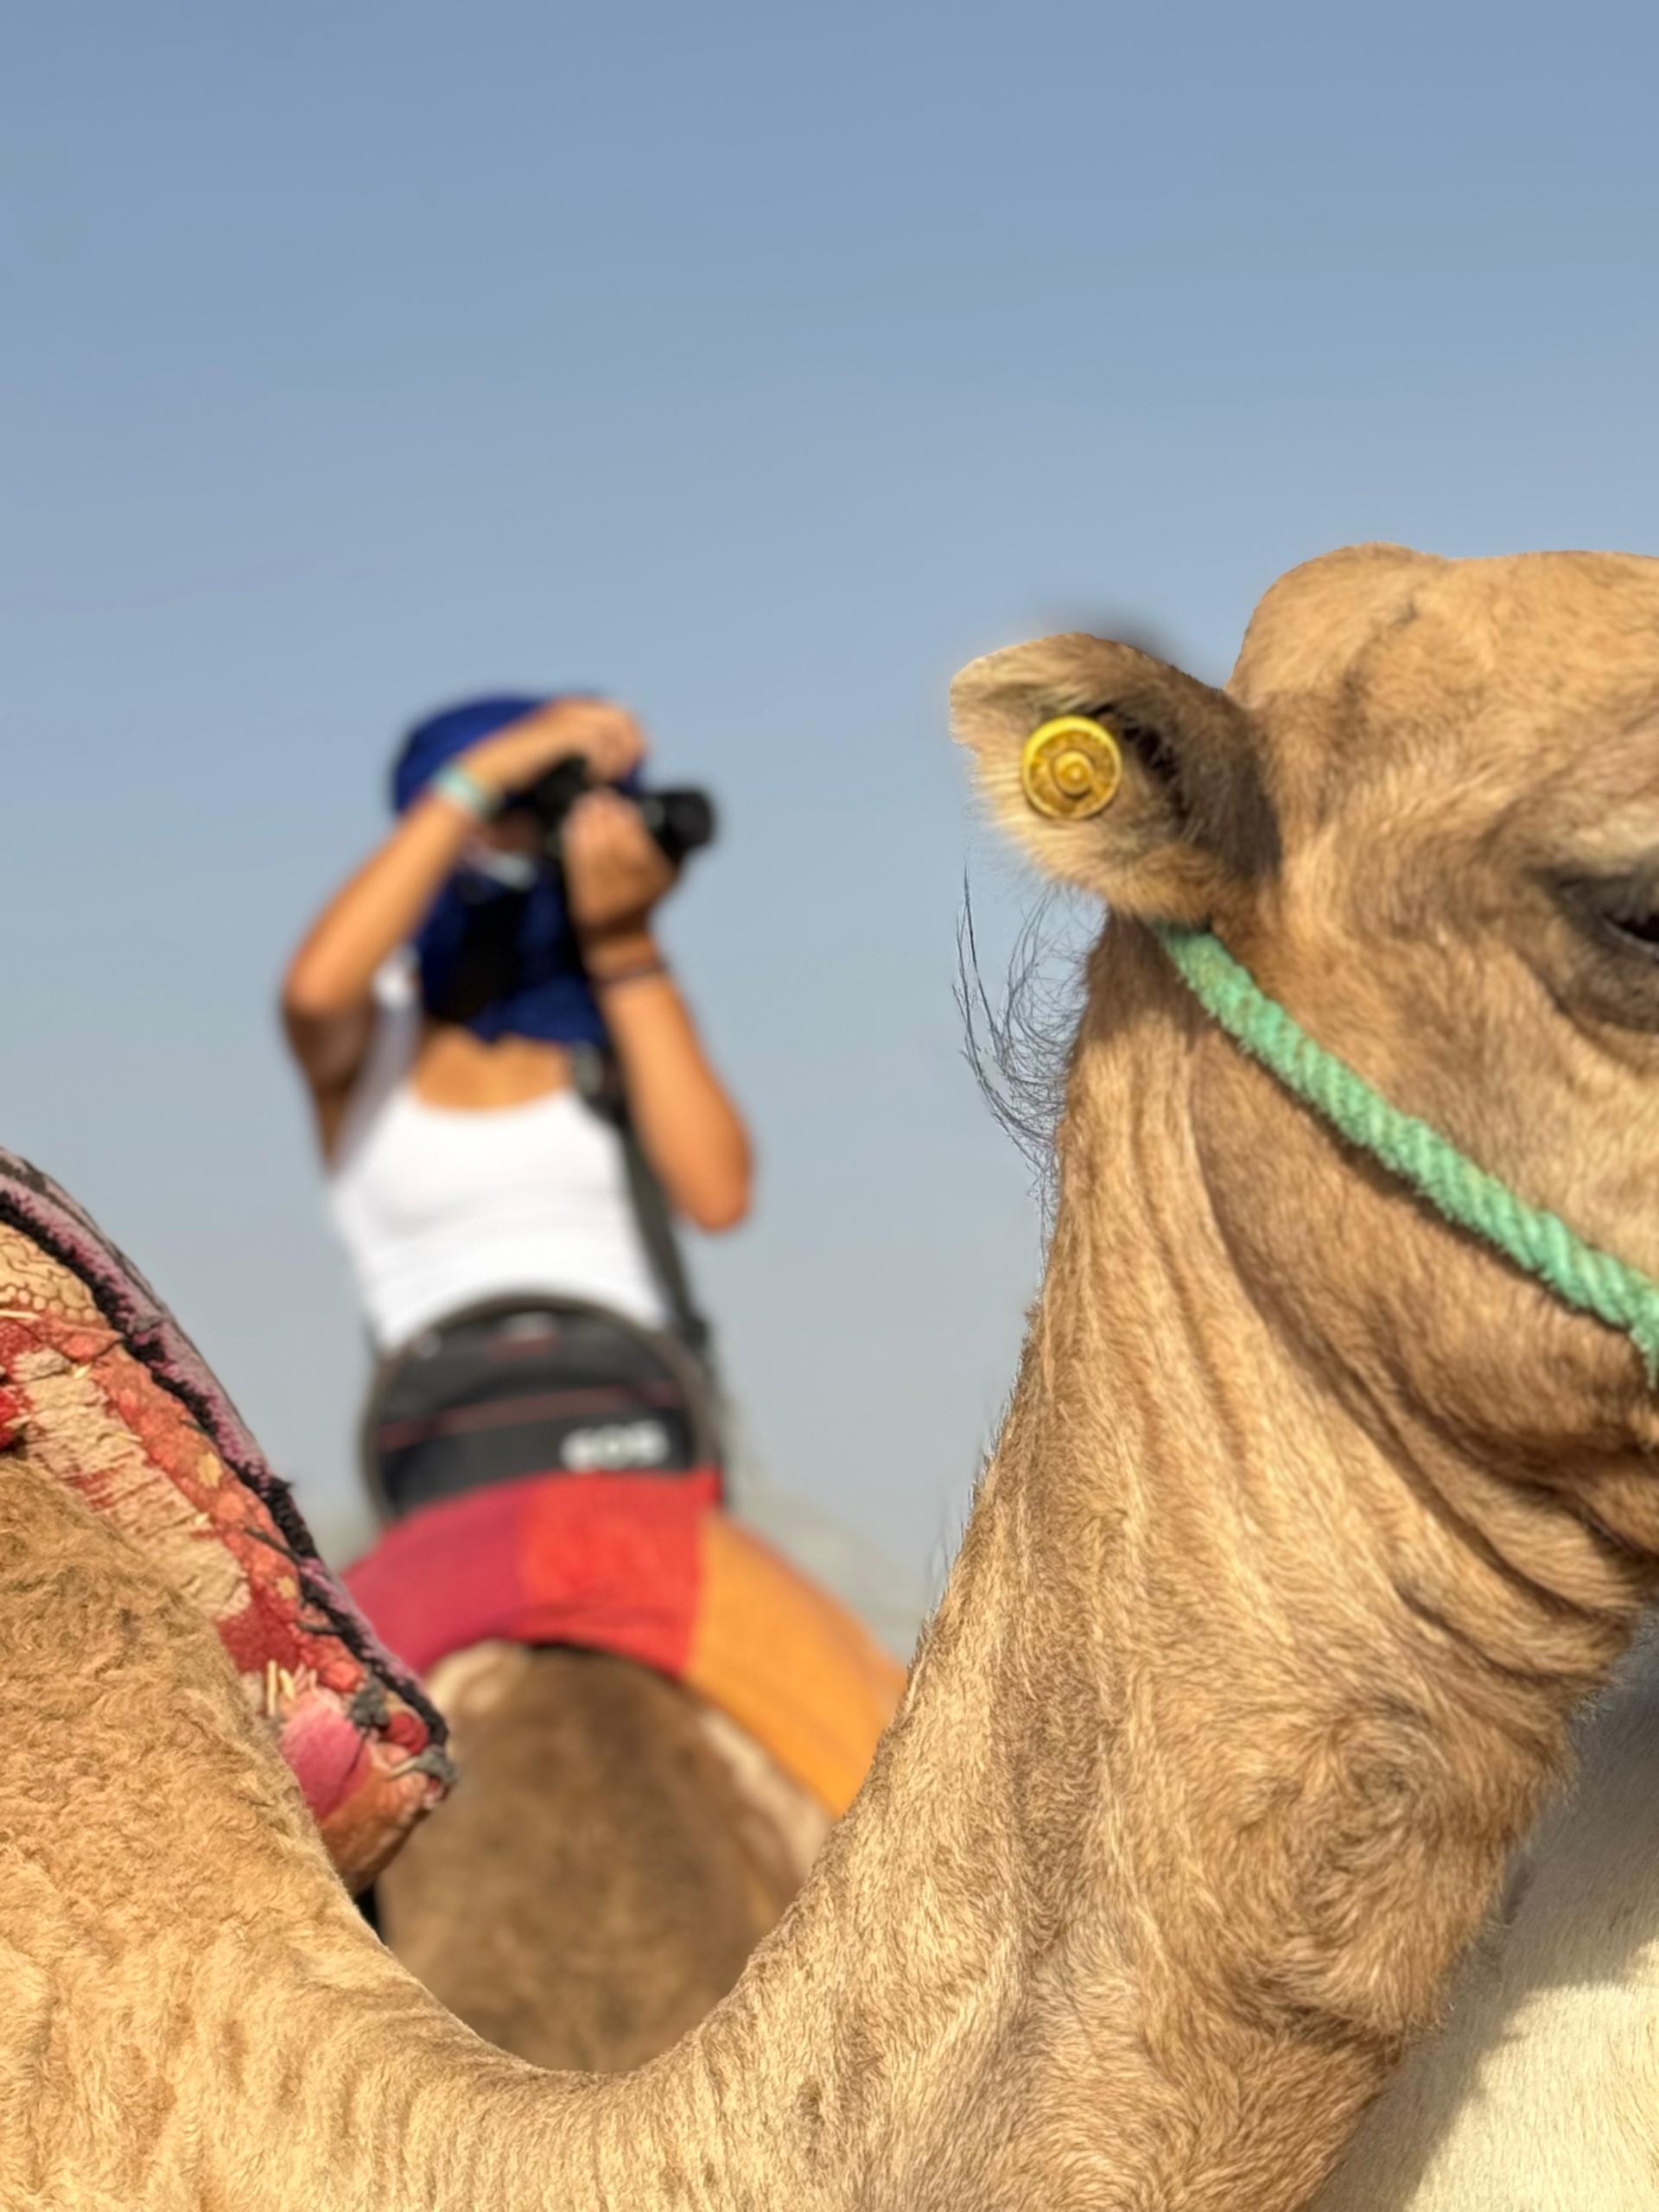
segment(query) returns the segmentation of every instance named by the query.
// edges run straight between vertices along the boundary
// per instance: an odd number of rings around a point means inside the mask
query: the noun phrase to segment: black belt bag
[[[430,1326],[379,1366],[362,1420],[359,1444],[365,1484],[378,1509],[388,1520],[488,1484],[538,1475],[637,1472],[671,1476],[719,1465],[721,1451],[716,1387],[707,1367],[675,1332],[645,1328],[601,1306],[537,1294],[500,1296],[462,1310]]]

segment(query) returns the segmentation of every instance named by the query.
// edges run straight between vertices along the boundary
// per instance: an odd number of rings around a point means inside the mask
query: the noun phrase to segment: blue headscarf
[[[607,1034],[600,1009],[585,973],[560,879],[542,867],[527,891],[505,887],[465,865],[447,880],[415,940],[423,1005],[437,1019],[460,1021],[486,1040],[512,1033],[559,1044],[604,1043]],[[445,764],[493,733],[550,702],[544,698],[500,696],[468,702],[423,720],[410,732],[392,770],[392,797],[397,811],[404,812]]]

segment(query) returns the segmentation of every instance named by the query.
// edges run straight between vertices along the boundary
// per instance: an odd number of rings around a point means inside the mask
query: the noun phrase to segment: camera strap
[[[621,1146],[631,1201],[639,1234],[676,1333],[711,1374],[715,1366],[711,1327],[695,1300],[666,1195],[644,1151],[633,1123],[614,1058],[598,1046],[580,1043],[572,1049],[574,1084],[586,1103],[615,1128]]]

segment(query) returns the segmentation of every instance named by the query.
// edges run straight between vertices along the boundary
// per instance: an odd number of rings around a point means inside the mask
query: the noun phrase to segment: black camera
[[[638,791],[629,795],[664,857],[677,868],[690,853],[713,843],[716,832],[716,813],[709,794],[696,787]],[[524,793],[520,801],[535,817],[542,830],[544,850],[556,862],[563,823],[576,799],[594,785],[587,760],[573,755],[561,761]]]

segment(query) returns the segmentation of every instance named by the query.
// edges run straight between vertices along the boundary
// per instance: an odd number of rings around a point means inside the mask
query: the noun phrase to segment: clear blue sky
[[[769,1463],[920,1571],[938,1564],[1010,1376],[1039,1236],[1022,1164],[987,1116],[962,1060],[952,985],[964,868],[993,946],[1006,944],[1031,889],[973,824],[942,712],[953,669],[995,643],[1116,613],[1152,623],[1203,673],[1224,671],[1255,597],[1283,567],[1340,542],[1389,536],[1452,553],[1584,543],[1654,550],[1659,336],[1653,111],[1659,16],[1637,7],[1248,5],[531,5],[13,3],[0,10],[0,310],[5,671],[0,1135],[67,1179],[147,1266],[327,1528],[350,1497],[348,1433],[363,1355],[270,1008],[284,952],[319,899],[378,832],[384,760],[411,714],[473,688],[601,682],[639,704],[670,771],[718,787],[730,834],[677,902],[672,946],[761,1135],[766,1173],[753,1227],[698,1256]]]

